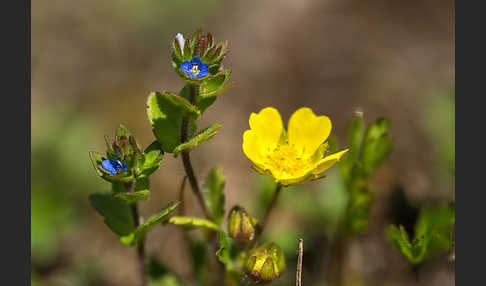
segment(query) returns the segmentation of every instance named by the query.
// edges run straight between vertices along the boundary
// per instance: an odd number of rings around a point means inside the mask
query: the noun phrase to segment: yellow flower
[[[277,182],[283,185],[296,184],[318,179],[323,177],[322,173],[336,163],[349,150],[347,149],[325,157],[328,150],[327,140],[332,128],[330,119],[326,116],[316,116],[310,108],[304,107],[299,109],[292,114],[288,123],[288,133],[284,130],[281,117],[278,111],[272,107],[266,107],[257,114],[251,113],[249,120],[250,130],[244,131],[242,148],[245,154],[253,163],[253,168],[261,174],[269,175]]]

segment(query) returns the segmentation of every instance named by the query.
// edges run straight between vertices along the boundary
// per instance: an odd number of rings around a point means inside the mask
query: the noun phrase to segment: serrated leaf
[[[130,207],[126,202],[115,197],[110,193],[95,193],[90,195],[89,200],[91,204],[96,211],[105,218],[105,222],[110,229],[116,234],[120,236],[124,236],[128,235],[133,232],[134,228],[134,223]]]
[[[174,156],[177,157],[177,156],[180,152],[184,150],[188,150],[188,151],[192,149],[200,144],[209,140],[217,133],[222,126],[219,124],[214,124],[204,129],[198,134],[190,139],[190,140],[178,146],[174,149]]]
[[[132,246],[137,244],[144,239],[149,230],[153,228],[156,225],[168,219],[169,215],[177,208],[180,203],[179,201],[169,203],[166,207],[156,214],[152,216],[145,222],[137,227],[132,237],[126,239],[125,243]]]
[[[185,99],[175,94],[154,92],[149,95],[147,103],[147,114],[155,136],[162,147],[164,151],[171,153],[180,143],[180,136],[182,121],[182,117],[188,115],[196,119],[200,114],[196,107],[192,105]]]
[[[208,220],[200,218],[195,217],[179,216],[173,216],[169,218],[168,223],[173,224],[179,226],[190,228],[201,228],[201,227],[217,231],[219,227],[214,223]]]
[[[210,213],[213,220],[217,225],[221,225],[224,217],[224,210],[225,196],[223,191],[225,184],[225,178],[222,173],[218,167],[215,167],[211,169],[202,189],[204,201],[206,206]]]
[[[124,201],[128,203],[129,204],[131,204],[139,200],[148,200],[150,195],[150,191],[148,190],[140,190],[142,191],[131,192],[117,193],[115,196],[115,197]]]

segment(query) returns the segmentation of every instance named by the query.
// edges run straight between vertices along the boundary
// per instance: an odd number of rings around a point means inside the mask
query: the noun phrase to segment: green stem
[[[143,239],[137,246],[138,269],[141,281],[141,286],[147,286],[148,284],[148,280],[146,274],[145,259],[146,261],[145,248],[145,238],[143,238]],[[131,205],[131,210],[134,223],[135,229],[140,225],[140,218],[138,208],[138,203],[136,202],[132,204]],[[130,182],[128,188],[130,192],[134,192],[134,182]]]
[[[209,220],[211,220],[211,217],[206,207],[202,193],[199,187],[198,181],[194,173],[188,149],[181,151],[181,155],[184,167],[186,173],[192,189],[199,203],[203,213],[205,217]],[[189,116],[184,116],[182,120],[181,133],[181,144],[187,141],[189,136]],[[190,85],[190,95],[189,102],[194,105],[198,90],[198,85]]]
[[[268,222],[271,213],[276,205],[282,186],[279,182],[277,185],[271,201],[270,202],[267,208],[266,212],[262,221],[261,220],[260,228],[257,233],[255,238],[254,241],[253,247],[256,247],[265,227]]]

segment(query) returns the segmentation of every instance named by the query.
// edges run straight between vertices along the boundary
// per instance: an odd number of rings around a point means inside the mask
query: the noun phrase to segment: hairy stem
[[[201,208],[204,215],[207,219],[211,220],[211,217],[206,207],[201,191],[199,187],[198,181],[194,173],[188,149],[181,151],[181,155],[185,171],[190,184],[193,191],[196,196]],[[187,141],[189,136],[189,116],[184,116],[182,120],[181,133],[181,144]],[[190,95],[189,102],[194,105],[198,90],[198,86],[194,85],[190,85]]]
[[[146,261],[145,248],[145,238],[143,238],[143,240],[139,243],[137,247],[138,269],[141,281],[141,286],[147,286],[148,284],[148,280],[146,274],[145,259]],[[132,204],[131,205],[131,210],[134,223],[135,229],[140,225],[140,219],[138,209],[138,203],[136,202]],[[129,191],[132,192],[134,191],[134,182],[131,182],[128,187]]]

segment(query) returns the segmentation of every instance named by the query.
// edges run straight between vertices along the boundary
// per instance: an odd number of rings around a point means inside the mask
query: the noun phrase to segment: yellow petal
[[[281,117],[279,113],[275,108],[271,107],[267,107],[262,109],[258,114],[254,113],[251,114],[249,120],[249,125],[251,129],[254,133],[255,138],[254,139],[261,150],[268,152],[274,149],[278,143],[283,130],[283,126]]]
[[[307,174],[306,175],[299,177],[291,178],[279,179],[278,182],[284,186],[287,186],[295,184],[299,184],[303,183],[308,182],[311,175]]]
[[[326,116],[316,116],[310,108],[303,107],[293,113],[288,123],[288,137],[289,143],[294,145],[305,154],[312,155],[323,142],[326,141],[330,134],[332,127],[330,119]]]
[[[316,165],[316,166],[317,167],[312,170],[312,174],[319,174],[325,171],[331,167],[337,162],[340,160],[343,155],[347,153],[349,149],[344,150],[325,157],[320,160]]]
[[[260,165],[263,160],[263,149],[259,142],[257,135],[254,130],[248,130],[244,132],[243,137],[243,142],[242,147],[245,154],[249,159],[255,163],[255,164]]]

